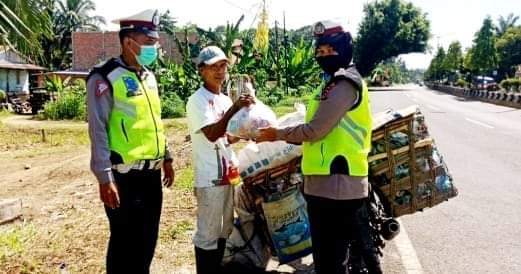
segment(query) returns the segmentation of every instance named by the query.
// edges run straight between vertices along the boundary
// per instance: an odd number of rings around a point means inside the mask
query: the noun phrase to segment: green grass
[[[0,119],[5,118],[12,115],[12,113],[6,110],[0,110]]]
[[[185,235],[186,235],[186,231],[193,230],[193,226],[191,222],[187,220],[181,220],[181,221],[175,224],[168,227],[166,231],[166,235],[165,235],[168,239],[172,239],[175,240],[181,238]]]
[[[284,106],[286,106],[293,107],[295,103],[301,103],[305,105],[307,105],[307,104],[309,100],[308,96],[303,96],[301,97],[286,97],[281,100],[277,105],[277,107]]]
[[[67,145],[85,145],[89,143],[88,133],[86,129],[45,129],[42,133],[42,129],[27,129],[19,128],[21,129],[10,128],[0,125],[0,145],[30,147],[41,145],[51,146],[53,147]]]
[[[26,246],[29,241],[35,236],[36,232],[34,226],[22,224],[23,225],[17,225],[10,228],[0,230],[0,263],[3,263],[9,257],[17,255],[22,253],[26,250]]]
[[[175,182],[175,187],[179,189],[184,191],[191,192],[193,188],[194,176],[193,168],[192,166],[188,166],[188,167],[176,171]]]
[[[163,123],[166,130],[183,131],[187,131],[188,129],[188,127],[187,122],[185,118],[176,118],[172,119],[163,119]]]

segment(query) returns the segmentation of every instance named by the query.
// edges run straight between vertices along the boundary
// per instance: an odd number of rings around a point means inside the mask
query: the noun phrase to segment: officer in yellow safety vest
[[[293,143],[303,143],[302,171],[304,176],[304,193],[306,197],[312,239],[314,266],[317,274],[333,274],[346,273],[345,262],[349,243],[353,243],[355,248],[359,251],[370,273],[382,273],[380,261],[370,235],[368,212],[368,163],[367,158],[371,144],[372,119],[367,86],[351,61],[353,49],[351,34],[343,30],[339,24],[329,21],[322,21],[315,24],[313,28],[315,41],[315,58],[324,72],[324,84],[315,91],[310,99],[304,124],[288,128],[268,128],[260,129],[256,142],[283,140]]]
[[[161,118],[161,109],[157,83],[155,77],[146,67],[157,59],[159,35],[157,29],[159,18],[157,10],[147,10],[130,17],[113,21],[120,24],[119,37],[122,51],[120,57],[110,59],[94,67],[87,78],[87,90],[89,133],[91,141],[91,169],[99,183],[100,197],[104,204],[110,227],[110,236],[106,260],[107,273],[148,273],[156,245],[162,204],[162,185],[171,186],[174,179],[174,173]],[[161,168],[165,175],[161,181]]]

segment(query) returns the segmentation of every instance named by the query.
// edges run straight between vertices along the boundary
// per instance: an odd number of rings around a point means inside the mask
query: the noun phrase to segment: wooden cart
[[[427,129],[423,120],[423,116],[415,106],[396,112],[392,110],[381,117],[377,117],[372,136],[373,149],[368,159],[370,167],[369,180],[379,189],[381,194],[387,198],[386,205],[395,217],[414,213],[428,207],[434,206],[456,196],[458,192],[452,182],[452,178],[445,163],[437,151],[434,141],[428,137]]]

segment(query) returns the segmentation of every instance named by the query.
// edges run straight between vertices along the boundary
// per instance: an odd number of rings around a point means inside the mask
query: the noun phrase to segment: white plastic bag
[[[278,141],[274,142],[265,142],[257,144],[253,143],[249,144],[238,153],[239,165],[239,171],[242,178],[253,176],[265,170],[273,168],[284,164],[302,155],[302,150],[301,146],[287,143],[284,141]],[[295,126],[304,123],[305,114],[306,110],[304,105],[296,103],[295,108],[297,111],[286,115],[280,118],[278,121],[280,127]]]
[[[283,128],[296,126],[304,123],[305,121],[306,109],[305,105],[304,105],[300,103],[296,103],[295,102],[294,107],[296,111],[285,115],[279,118],[278,121],[279,127]]]
[[[234,115],[229,122],[227,128],[227,132],[235,136],[247,139],[252,139],[256,136],[258,128],[269,127],[275,127],[278,125],[275,113],[272,110],[257,99],[255,99],[255,104],[243,108]]]

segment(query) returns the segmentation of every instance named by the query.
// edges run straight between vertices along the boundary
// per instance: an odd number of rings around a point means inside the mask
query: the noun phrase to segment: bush
[[[506,80],[502,80],[500,83],[501,88],[505,90],[505,91],[509,91],[510,89],[510,79],[504,79]]]
[[[518,92],[520,91],[521,83],[521,79],[517,78],[510,78],[503,80],[500,84],[500,86],[506,91]]]
[[[62,120],[66,119],[77,120],[86,120],[86,97],[85,91],[77,90],[69,92],[64,92],[59,95],[56,101],[51,101],[47,102],[44,106],[43,116],[45,119],[56,120]]]
[[[44,119],[57,120],[86,120],[87,116],[86,103],[86,84],[84,80],[78,79],[71,83],[71,78],[69,77],[62,81],[60,77],[55,76],[46,79],[46,89],[50,92],[57,93],[57,99],[54,101],[49,101],[45,103],[43,112],[40,117]]]
[[[161,117],[164,118],[177,118],[185,116],[185,105],[183,101],[177,94],[173,93],[169,93],[161,96]]]
[[[309,93],[308,95],[304,95],[300,97],[286,97],[281,100],[277,103],[277,106],[286,106],[293,107],[295,103],[301,103],[305,105],[307,105],[309,98]]]
[[[461,87],[463,88],[468,87],[469,84],[463,79],[458,79],[456,82],[456,86]]]
[[[192,93],[198,89],[200,85],[199,77],[196,70],[190,64],[179,64],[171,63],[166,65],[166,67],[157,71],[156,75],[158,83],[159,92],[162,94],[175,93],[177,97],[186,102]]]
[[[0,103],[2,103],[6,101],[7,96],[5,91],[1,90],[0,91]]]
[[[265,104],[269,106],[274,106],[278,104],[284,97],[284,91],[282,88],[278,87],[268,88],[270,87],[264,87],[262,88],[258,88],[257,91],[256,97],[260,100]]]

